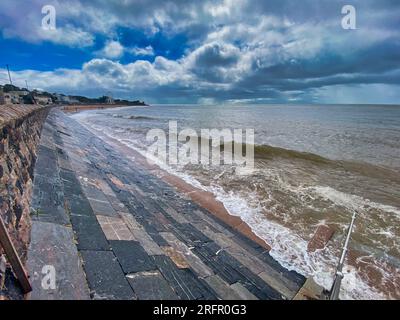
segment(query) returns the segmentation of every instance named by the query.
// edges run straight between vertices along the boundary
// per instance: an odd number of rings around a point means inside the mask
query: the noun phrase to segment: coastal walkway
[[[31,299],[209,299],[292,299],[307,279],[293,271],[288,271],[273,259],[266,249],[220,220],[207,210],[186,197],[171,186],[113,148],[73,119],[57,109],[52,109],[43,128],[35,171],[32,206],[32,230],[27,266],[33,288]]]

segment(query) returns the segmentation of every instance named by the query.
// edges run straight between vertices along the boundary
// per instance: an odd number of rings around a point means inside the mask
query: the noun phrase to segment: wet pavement
[[[173,187],[123,155],[77,122],[58,110],[52,109],[43,130],[35,172],[34,189],[32,204],[33,224],[27,265],[34,290],[30,299],[129,299],[292,299],[306,281],[304,277],[279,265],[269,254],[267,250],[217,218],[210,212],[181,194]],[[51,280],[48,265],[54,266],[56,287],[51,287]]]

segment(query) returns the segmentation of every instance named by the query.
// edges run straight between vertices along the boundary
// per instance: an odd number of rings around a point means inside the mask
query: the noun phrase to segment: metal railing
[[[342,280],[344,277],[343,271],[343,267],[345,259],[347,253],[351,235],[357,213],[354,209],[354,211],[352,217],[351,223],[350,223],[345,241],[342,251],[340,259],[338,265],[336,269],[335,278],[331,288],[329,296],[329,300],[338,300],[339,298],[340,289]]]

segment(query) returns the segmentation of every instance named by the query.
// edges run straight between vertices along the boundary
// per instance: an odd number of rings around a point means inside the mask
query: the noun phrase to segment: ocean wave
[[[368,199],[363,198],[359,196],[346,193],[339,191],[327,186],[314,186],[306,188],[313,191],[319,195],[332,202],[336,205],[345,207],[350,210],[358,210],[361,208],[371,208],[390,213],[394,214],[400,218],[400,209],[395,207],[374,202]]]
[[[218,149],[222,152],[229,149],[233,152],[236,150],[241,150],[244,154],[251,146],[254,150],[254,154],[255,160],[267,160],[282,159],[290,161],[300,161],[307,162],[314,165],[329,166],[337,168],[339,167],[356,172],[378,178],[387,177],[398,176],[395,171],[391,168],[376,165],[364,162],[356,161],[330,159],[317,154],[269,145],[263,144],[249,144],[237,142],[233,140],[228,140],[222,142],[214,148]],[[191,137],[190,142],[201,144],[205,142],[212,146],[213,139],[202,136],[200,137]]]
[[[120,114],[112,114],[111,116],[114,118],[119,118],[131,120],[156,120],[158,119],[154,117],[144,116],[128,115]]]

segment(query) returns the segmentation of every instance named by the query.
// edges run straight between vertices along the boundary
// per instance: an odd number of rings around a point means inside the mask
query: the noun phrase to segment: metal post
[[[7,68],[9,79],[11,85],[13,85],[10,72],[9,70],[9,66],[7,63]]]
[[[330,293],[329,300],[338,300],[340,291],[341,282],[344,277],[343,272],[342,272],[345,259],[348,250],[348,246],[350,239],[353,227],[357,212],[355,211],[354,210],[351,222],[349,226],[348,231],[339,262],[336,270],[335,277]]]

